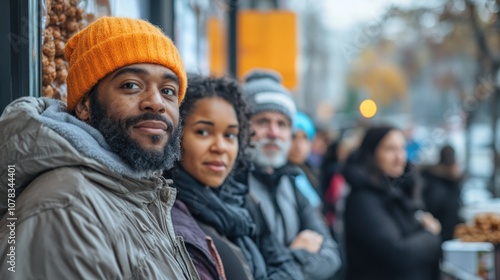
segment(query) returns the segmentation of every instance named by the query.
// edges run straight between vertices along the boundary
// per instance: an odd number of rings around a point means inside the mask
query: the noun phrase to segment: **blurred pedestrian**
[[[343,164],[347,157],[356,146],[356,144],[351,142],[358,142],[352,138],[346,139],[340,138],[329,145],[325,154],[324,155],[320,170],[320,191],[322,199],[322,205],[323,203],[322,211],[325,216],[327,223],[330,228],[333,228],[337,219],[337,212],[339,209],[342,197],[345,197],[348,191],[347,185],[341,172]]]
[[[288,155],[288,161],[293,165],[297,166],[301,169],[301,173],[295,177],[295,184],[309,201],[313,207],[318,208],[321,204],[318,188],[318,180],[315,175],[306,163],[307,158],[310,154],[315,134],[315,126],[311,119],[303,112],[296,112],[296,113],[293,119],[292,142]]]
[[[253,152],[252,165],[247,172],[242,172],[238,180],[244,184],[249,185],[253,203],[249,207],[254,218],[261,227],[269,229],[280,242],[289,248],[295,260],[299,264],[306,279],[330,279],[341,266],[337,245],[330,235],[319,212],[309,202],[294,184],[295,178],[300,172],[297,167],[287,164],[287,160],[292,138],[292,121],[296,110],[295,105],[287,89],[283,87],[279,74],[270,70],[260,70],[256,69],[246,75],[246,79],[243,90],[250,109],[252,129],[254,133],[252,137]]]
[[[307,160],[307,164],[310,168],[317,178],[319,178],[320,171],[320,167],[323,160],[323,157],[327,149],[331,142],[330,136],[327,130],[320,127],[316,127],[316,131],[314,139],[312,145],[311,152]]]
[[[462,223],[459,213],[462,204],[461,197],[461,185],[463,176],[458,165],[453,147],[449,145],[446,145],[440,149],[440,156],[439,163],[429,166],[422,166],[421,173],[424,180],[423,199],[427,210],[440,221],[442,228],[441,236],[443,242],[453,238],[454,229],[457,224]]]
[[[394,279],[417,280],[427,280],[436,279],[438,272],[438,263],[440,255],[440,223],[430,214],[420,210],[413,199],[416,181],[414,168],[408,164],[405,149],[405,138],[403,132],[391,126],[376,126],[368,129],[358,150],[351,154],[348,158],[343,169],[343,174],[351,189],[346,201],[345,218],[345,232],[348,260],[347,280],[385,280]]]
[[[189,78],[189,85],[185,99],[180,108],[181,123],[184,129],[181,142],[182,158],[168,174],[172,175],[174,186],[178,191],[178,197],[172,212],[173,223],[177,234],[184,238],[189,252],[203,279],[216,279],[223,274],[229,279],[302,279],[299,268],[294,262],[286,247],[281,244],[268,232],[258,235],[254,221],[244,206],[248,189],[246,185],[236,183],[230,176],[233,171],[240,169],[249,140],[250,131],[246,107],[237,82],[228,78],[207,78],[192,74]],[[224,274],[217,265],[219,258],[212,247],[214,243],[224,267]]]
[[[170,211],[175,199],[175,189],[171,188],[158,171],[172,166],[180,154],[179,137],[179,106],[184,98],[187,80],[180,54],[170,39],[158,28],[143,20],[103,16],[69,39],[65,47],[65,55],[69,63],[67,82],[68,92],[67,104],[54,99],[26,97],[15,101],[4,111],[0,121],[1,166],[15,165],[15,182],[8,189],[6,167],[1,170],[0,231],[0,279],[200,279],[181,241],[175,238]],[[15,241],[11,242],[12,232],[7,229],[13,215],[7,215],[7,194],[10,199],[15,193]],[[15,245],[15,274],[8,270],[7,253]]]

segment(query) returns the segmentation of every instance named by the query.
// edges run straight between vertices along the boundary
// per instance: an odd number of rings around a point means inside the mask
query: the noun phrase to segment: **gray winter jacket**
[[[165,184],[165,180],[151,172],[139,173],[133,170],[111,151],[102,135],[95,129],[66,113],[65,103],[43,98],[21,98],[7,107],[0,120],[0,279],[199,279],[197,274],[180,237],[175,236],[171,222],[170,211],[175,199],[176,191]]]
[[[322,235],[324,239],[320,249],[317,253],[310,253],[303,249],[291,249],[291,252],[296,262],[301,266],[304,278],[317,280],[328,279],[332,279],[334,275],[341,267],[341,261],[337,244],[330,235],[326,226],[319,213],[302,194],[293,183],[293,178],[299,173],[297,167],[286,166],[283,167],[273,175],[266,175],[265,179],[269,179],[274,176],[278,183],[274,185],[269,181],[264,182],[258,179],[253,172],[249,172],[247,178],[241,177],[249,186],[253,203],[259,205],[251,209],[259,208],[261,213],[256,213],[255,209],[250,211],[257,224],[264,224],[285,246],[289,246],[300,232],[307,229],[314,231]],[[260,215],[262,219],[258,218]]]

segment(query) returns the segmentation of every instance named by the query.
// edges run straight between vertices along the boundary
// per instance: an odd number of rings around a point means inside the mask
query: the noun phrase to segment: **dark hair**
[[[197,74],[188,74],[188,86],[184,100],[180,107],[180,116],[182,128],[184,126],[186,118],[192,111],[195,107],[197,102],[205,98],[211,98],[215,97],[222,98],[233,106],[236,114],[239,125],[238,143],[239,143],[238,153],[232,173],[237,170],[246,166],[245,158],[248,158],[248,149],[250,142],[250,136],[251,132],[248,109],[237,81],[231,78],[225,77],[204,77]]]
[[[394,130],[398,130],[398,129],[392,126],[388,125],[382,125],[378,126],[375,126],[368,128],[360,145],[360,149],[367,153],[375,154],[376,149],[384,137],[390,132]]]
[[[455,151],[453,147],[449,145],[445,145],[440,151],[440,162],[438,163],[449,166],[454,164],[456,160],[455,157]]]
[[[323,156],[322,161],[320,167],[322,169],[333,163],[337,163],[339,161],[338,157],[338,153],[341,141],[340,140],[336,140],[331,143],[328,146]]]
[[[368,173],[373,179],[378,181],[385,177],[382,171],[378,165],[376,161],[375,154],[376,150],[380,143],[387,134],[392,131],[402,131],[394,126],[386,125],[381,125],[379,126],[375,126],[368,128],[362,141],[359,150],[361,161]]]

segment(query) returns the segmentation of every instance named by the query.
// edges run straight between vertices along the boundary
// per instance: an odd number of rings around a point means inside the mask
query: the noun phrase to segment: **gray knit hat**
[[[292,121],[296,110],[296,106],[289,92],[281,83],[281,77],[279,73],[271,70],[263,69],[254,69],[245,76],[245,82],[242,89],[249,108],[250,114],[253,115],[265,111],[275,111],[283,114]]]

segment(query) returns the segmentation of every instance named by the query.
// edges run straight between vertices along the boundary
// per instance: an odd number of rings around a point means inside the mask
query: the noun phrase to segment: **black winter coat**
[[[359,154],[355,153],[348,158],[343,171],[346,180],[351,187],[351,191],[346,201],[345,218],[345,231],[347,252],[348,280],[432,280],[437,276],[440,253],[440,237],[428,231],[423,229],[415,217],[416,208],[409,196],[412,192],[413,173],[407,168],[407,173],[395,180],[385,178],[379,182],[375,182],[364,166]]]
[[[462,203],[460,195],[461,195],[461,191],[460,184],[461,178],[452,175],[439,165],[438,166],[434,166],[423,168],[421,172],[425,182],[423,197],[426,208],[434,217],[440,221],[442,228],[441,236],[443,241],[452,239],[455,226],[462,222],[459,213]]]

